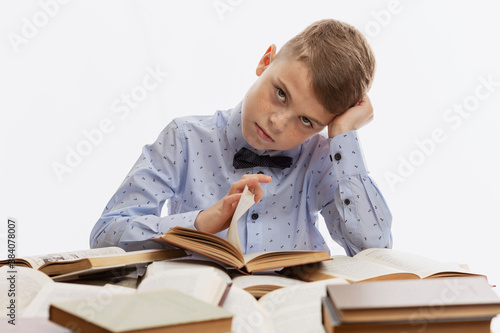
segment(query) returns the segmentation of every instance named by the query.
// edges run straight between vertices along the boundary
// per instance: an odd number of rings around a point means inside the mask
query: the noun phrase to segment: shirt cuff
[[[178,226],[191,229],[196,229],[194,225],[196,218],[201,210],[196,210],[198,211],[193,211],[166,216],[162,217],[159,227],[159,232],[162,234],[166,232],[175,226]]]
[[[333,138],[330,138],[330,158],[334,165],[334,172],[337,179],[356,174],[365,173],[367,172],[363,154],[357,135],[357,131],[350,131],[338,135]]]

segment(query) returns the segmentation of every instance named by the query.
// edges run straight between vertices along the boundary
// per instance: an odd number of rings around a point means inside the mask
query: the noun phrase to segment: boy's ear
[[[258,75],[259,77],[270,64],[274,59],[276,55],[276,45],[272,44],[268,49],[260,60],[256,70],[257,77]]]

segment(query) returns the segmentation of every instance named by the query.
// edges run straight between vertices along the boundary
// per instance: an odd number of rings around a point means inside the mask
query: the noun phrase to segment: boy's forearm
[[[391,234],[392,216],[388,207],[382,195],[379,190],[366,172],[358,175],[354,175],[340,179],[338,188],[335,195],[335,199],[321,211],[324,217],[332,238],[338,243],[344,247],[346,254],[352,256],[361,251],[368,248],[374,248],[392,247],[392,238]]]
[[[333,175],[336,179],[337,188],[332,194],[333,199],[322,211],[333,239],[344,247],[348,255],[353,255],[366,248],[373,247],[392,247],[391,231],[392,215],[381,193],[368,174],[360,144],[358,140],[356,131],[349,131],[330,139],[330,153],[333,170]]]
[[[172,215],[161,217],[153,215],[133,216],[117,216],[113,212],[107,215],[103,215],[94,228],[91,235],[90,242],[91,248],[111,246],[117,246],[122,248],[127,251],[140,250],[152,248],[161,248],[165,247],[149,240],[152,238],[160,235],[164,233],[174,226],[181,226],[187,228],[194,228],[194,220],[200,211],[194,211],[185,213]]]
[[[329,138],[333,138],[341,134],[357,130],[352,126],[345,125],[343,124],[338,124],[340,125],[330,128],[328,134]]]

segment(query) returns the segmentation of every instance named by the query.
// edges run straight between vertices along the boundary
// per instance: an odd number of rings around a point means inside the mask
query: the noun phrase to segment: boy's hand
[[[332,138],[339,134],[358,129],[369,123],[373,118],[373,107],[370,100],[367,95],[364,95],[360,101],[355,105],[343,113],[335,117],[332,121],[328,126],[328,136]]]
[[[273,177],[261,174],[252,174],[250,175],[245,175],[238,181],[232,184],[228,194],[213,206],[200,212],[197,217],[194,224],[195,228],[199,230],[211,233],[216,233],[228,228],[236,208],[245,186],[255,195],[254,199],[256,203],[260,201],[264,195],[264,191],[260,183],[270,183]]]

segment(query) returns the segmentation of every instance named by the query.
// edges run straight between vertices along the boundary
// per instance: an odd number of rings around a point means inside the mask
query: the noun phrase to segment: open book
[[[196,260],[173,260],[171,261],[160,261],[152,263],[147,267],[146,271],[137,287],[137,291],[150,291],[166,289],[175,289],[186,294],[213,305],[222,305],[232,284],[231,278],[213,263],[209,262],[200,262]]]
[[[219,300],[207,298],[209,294],[214,294],[211,289],[218,289],[220,285],[232,284],[220,305],[235,315],[233,319],[232,332],[292,332],[323,332],[321,321],[321,309],[320,298],[326,295],[326,285],[339,284],[349,284],[344,279],[331,279],[308,283],[302,281],[284,277],[271,272],[244,275],[230,269],[228,270],[214,262],[186,259],[153,262],[148,266],[144,278],[137,287],[138,291],[146,291],[160,290],[168,287],[216,305]],[[266,286],[272,286],[276,290],[269,291],[257,300],[251,289]],[[220,278],[214,278],[214,273]],[[233,273],[228,276],[227,272]]]
[[[233,216],[227,235],[227,240],[213,234],[197,230],[180,227],[174,227],[164,234],[151,239],[160,243],[165,242],[187,250],[195,252],[211,258],[238,269],[242,273],[249,273],[305,264],[323,261],[330,260],[329,252],[321,251],[279,251],[257,252],[243,254],[238,234],[237,223],[239,219],[248,209],[254,202],[254,195],[245,187],[244,191]]]
[[[215,305],[222,305],[228,290],[229,286],[241,288],[257,298],[277,289],[307,283],[301,280],[285,277],[273,272],[257,273],[250,275],[242,274],[234,270],[228,270],[215,262],[211,261],[192,259],[182,259],[178,260],[160,261],[152,263],[148,266],[144,275],[136,290],[156,290],[164,288],[173,288]]]
[[[109,283],[105,286],[87,285],[88,284],[56,282],[45,274],[37,270],[26,267],[16,267],[16,280],[17,286],[16,299],[16,317],[20,319],[29,318],[44,318],[48,319],[48,312],[50,304],[54,302],[66,301],[75,299],[92,298],[99,303],[112,295],[135,292],[137,289]],[[9,304],[11,298],[7,297],[0,297],[0,307],[6,308]],[[5,279],[0,281],[0,290],[8,290],[9,281]],[[0,267],[0,275],[6,276],[10,268],[6,266]]]
[[[72,274],[76,272],[86,271],[86,273],[92,273],[89,270],[99,271],[132,264],[145,263],[157,260],[162,260],[176,258],[187,255],[184,251],[177,249],[159,249],[135,251],[128,252],[118,247],[106,247],[93,249],[51,254],[32,256],[14,259],[13,264],[17,266],[34,268],[50,276],[59,276],[63,274]],[[11,260],[0,260],[0,266],[11,264]],[[67,280],[72,278],[68,277]]]
[[[364,250],[352,257],[345,256],[341,255],[333,256],[333,260],[314,264],[295,267],[286,268],[281,271],[281,274],[302,279],[308,281],[314,281],[328,279],[334,277],[341,278],[353,282],[384,280],[419,279],[424,279],[440,277],[479,276],[484,276],[484,275],[472,273],[457,264],[442,262],[420,256],[416,254],[391,249],[379,248],[373,248]]]
[[[232,313],[220,307],[212,305],[172,289],[164,289],[150,292],[139,292],[128,294],[110,296],[105,303],[96,308],[89,307],[89,300],[85,299],[54,303],[49,307],[49,320],[79,332],[139,333],[172,332],[180,333],[199,332],[211,333],[226,332],[231,331]]]
[[[246,291],[236,286],[232,286],[223,306],[226,309],[234,313],[232,332],[274,332],[303,333],[324,332],[321,321],[321,297],[326,295],[326,285],[339,284],[347,284],[346,280],[338,279],[329,279],[320,281],[295,285],[281,288],[268,293],[257,300]]]

